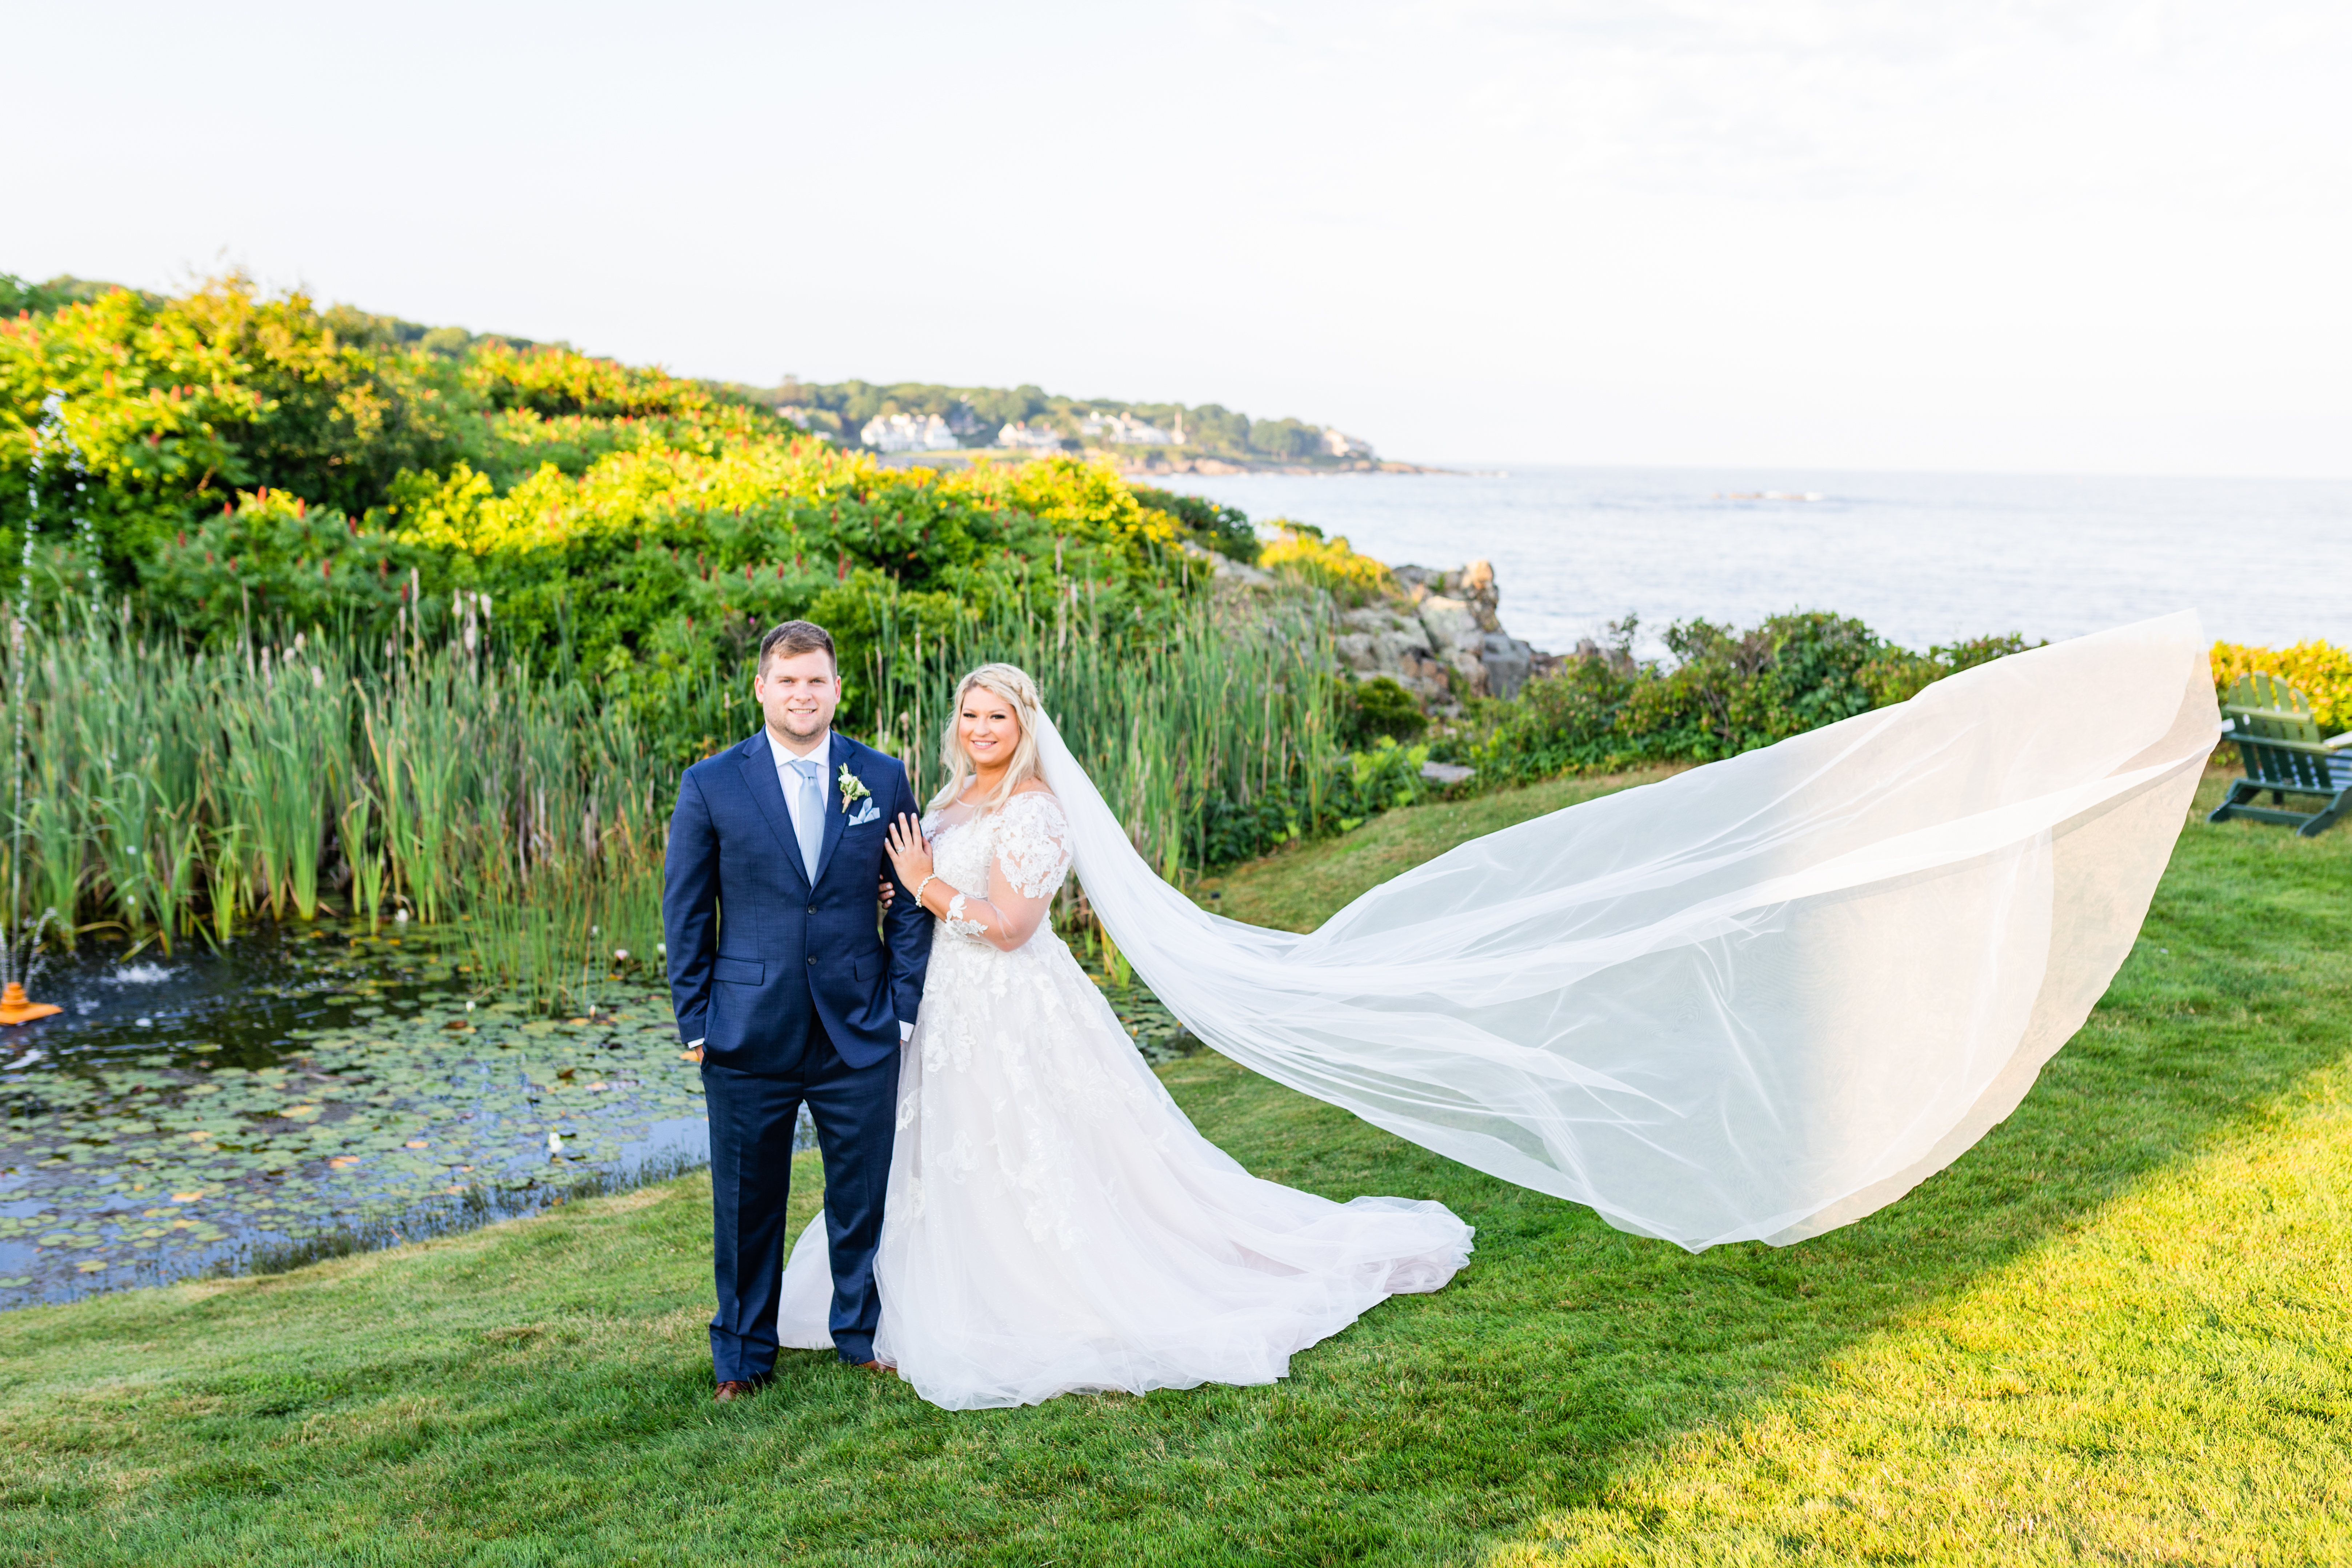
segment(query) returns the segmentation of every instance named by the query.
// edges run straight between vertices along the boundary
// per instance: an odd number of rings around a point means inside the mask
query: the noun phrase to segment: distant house
[[[1113,445],[1158,446],[1181,445],[1181,415],[1174,433],[1129,415],[1091,415],[1081,426],[1081,435]]]
[[[903,414],[875,416],[860,431],[860,439],[867,447],[885,452],[953,449],[961,444],[944,418],[937,415],[919,416]]]
[[[773,411],[778,416],[814,437],[819,442],[831,442],[836,438],[823,428],[817,428],[817,422],[810,409],[805,406],[789,404],[777,405]]]
[[[1065,443],[1060,435],[1045,426],[1032,427],[1024,421],[1004,425],[997,435],[996,443],[998,447],[1045,451],[1061,451]]]
[[[1369,443],[1349,436],[1335,428],[1326,428],[1321,433],[1322,443],[1328,455],[1341,458],[1372,458],[1375,450]]]

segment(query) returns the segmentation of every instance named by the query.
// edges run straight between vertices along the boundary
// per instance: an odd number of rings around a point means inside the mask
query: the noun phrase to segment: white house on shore
[[[1348,435],[1335,428],[1325,428],[1322,433],[1322,442],[1328,454],[1334,457],[1369,458],[1374,456],[1374,450],[1370,444]]]
[[[1044,451],[1061,451],[1064,447],[1063,437],[1046,426],[1030,426],[1024,421],[1005,424],[995,437],[997,447]]]
[[[1081,433],[1087,437],[1112,445],[1166,446],[1183,444],[1181,413],[1176,422],[1176,429],[1172,432],[1128,415],[1090,415],[1081,426]]]
[[[860,431],[860,439],[866,447],[884,452],[954,449],[961,444],[946,420],[939,415],[917,416],[904,413],[872,418]]]

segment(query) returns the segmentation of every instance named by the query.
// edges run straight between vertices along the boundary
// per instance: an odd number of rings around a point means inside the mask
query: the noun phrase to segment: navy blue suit
[[[663,910],[670,977],[681,1042],[700,1038],[711,1137],[717,1310],[710,1331],[718,1380],[760,1380],[773,1370],[793,1136],[801,1104],[808,1104],[825,1165],[827,1228],[835,1293],[829,1322],[838,1355],[855,1363],[869,1360],[880,1308],[873,1270],[892,1148],[900,1020],[916,1019],[932,924],[905,888],[877,922],[877,882],[887,871],[885,830],[900,813],[919,815],[902,763],[835,733],[823,760],[824,833],[813,887],[764,731],[687,770],[670,827]],[[838,776],[844,765],[865,785],[879,815],[853,827],[865,800],[845,806]]]

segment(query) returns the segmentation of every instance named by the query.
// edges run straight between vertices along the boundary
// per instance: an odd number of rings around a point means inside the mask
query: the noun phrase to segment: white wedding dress
[[[1341,1204],[1254,1177],[1192,1128],[1045,917],[1071,861],[1066,818],[1053,795],[1030,792],[985,815],[962,806],[926,818],[940,880],[987,902],[1001,950],[980,920],[937,921],[919,1022],[902,1055],[897,1130],[877,1272],[883,1310],[874,1350],[927,1400],[951,1410],[1027,1405],[1067,1392],[1266,1384],[1286,1375],[1290,1355],[1342,1330],[1387,1295],[1438,1289],[1467,1261],[1472,1230],[1440,1204],[1370,1196]],[[783,1279],[779,1335],[784,1346],[827,1349],[831,1283],[822,1213],[797,1240]]]
[[[1035,715],[1041,767],[1055,801],[1014,805],[995,824],[941,823],[940,871],[968,891],[997,863],[1041,901],[1071,856],[1093,909],[1151,990],[1205,1043],[1256,1071],[1483,1172],[1591,1206],[1614,1226],[1696,1250],[1738,1239],[1788,1245],[1866,1216],[1952,1163],[2016,1107],[2129,956],[2221,728],[2202,626],[2186,612],[1998,659],[1936,683],[1910,700],[1473,840],[1366,893],[1310,934],[1262,930],[1210,914],[1156,876],[1047,716]],[[1058,942],[1045,927],[1007,953],[943,929],[910,1051],[881,1258],[882,1343],[940,1403],[1006,1404],[1069,1388],[1258,1381],[1388,1291],[1439,1285],[1467,1251],[1467,1230],[1436,1205],[1364,1198],[1344,1208],[1251,1179],[1196,1134],[1161,1091]],[[824,1345],[823,1232],[796,1248],[786,1285],[785,1344]]]

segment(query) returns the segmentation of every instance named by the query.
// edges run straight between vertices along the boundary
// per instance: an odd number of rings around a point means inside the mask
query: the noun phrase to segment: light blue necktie
[[[813,758],[793,759],[788,765],[801,776],[801,806],[795,826],[810,886],[814,886],[824,835],[824,802],[819,763]]]

